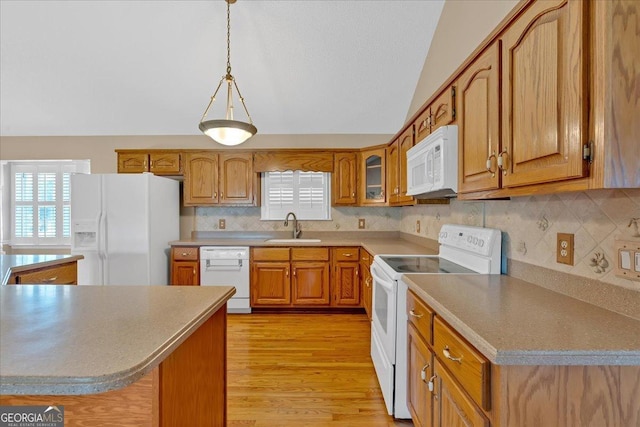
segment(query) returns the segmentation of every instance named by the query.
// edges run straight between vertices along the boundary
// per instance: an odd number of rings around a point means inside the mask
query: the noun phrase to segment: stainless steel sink
[[[292,238],[288,238],[280,239],[277,238],[273,239],[269,239],[265,240],[265,242],[270,243],[317,243],[321,242],[321,239],[310,239],[298,238],[294,239]]]

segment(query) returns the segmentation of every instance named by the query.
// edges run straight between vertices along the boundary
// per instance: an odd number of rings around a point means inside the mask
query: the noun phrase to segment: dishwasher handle
[[[208,271],[240,271],[243,266],[243,259],[206,259],[205,262],[205,269]]]

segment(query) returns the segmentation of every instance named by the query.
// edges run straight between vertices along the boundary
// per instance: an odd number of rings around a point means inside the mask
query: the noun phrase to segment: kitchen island
[[[25,283],[34,284],[77,284],[77,262],[85,257],[79,255],[51,254],[22,254],[20,255],[0,255],[0,285]]]
[[[236,292],[232,286],[206,287],[127,286],[64,286],[25,285],[0,287],[0,405],[64,405],[65,425],[131,425],[160,426],[181,425],[220,426],[226,423],[226,302]]]

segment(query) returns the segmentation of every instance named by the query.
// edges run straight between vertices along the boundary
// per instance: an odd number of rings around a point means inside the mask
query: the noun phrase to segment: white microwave
[[[456,124],[439,128],[418,144],[407,151],[407,177],[408,189],[407,194],[418,198],[432,198],[455,197],[457,192],[458,170],[458,130]]]

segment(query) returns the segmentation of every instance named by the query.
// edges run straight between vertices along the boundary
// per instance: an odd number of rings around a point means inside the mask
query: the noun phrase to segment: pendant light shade
[[[227,4],[227,71],[220,81],[202,117],[199,127],[200,130],[215,141],[223,145],[230,146],[239,145],[257,133],[257,129],[253,124],[251,118],[239,89],[235,80],[231,73],[230,56],[230,4],[235,3],[236,0],[226,0]],[[224,81],[227,85],[227,97],[226,114],[224,119],[205,120],[208,113],[216,98],[216,96]],[[234,120],[233,111],[233,89],[237,90],[238,96],[249,121],[245,122]]]

